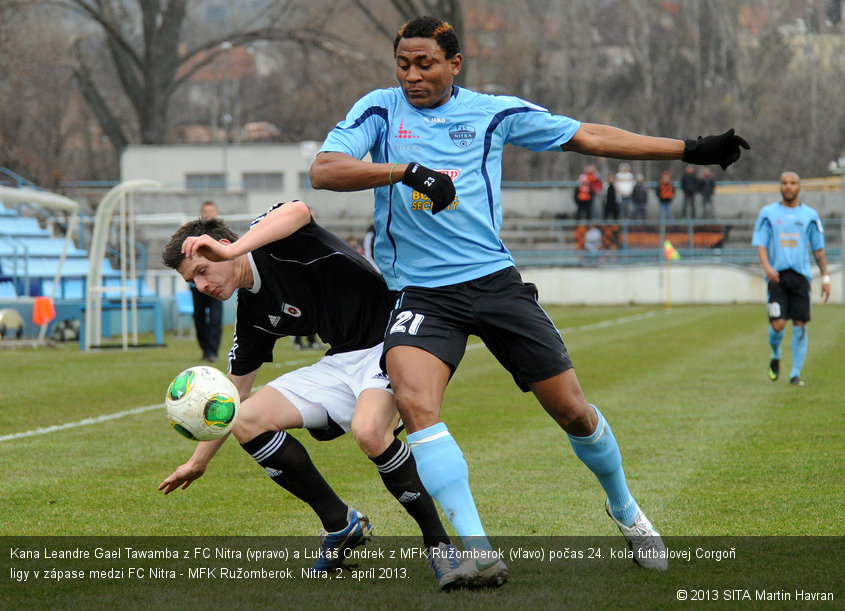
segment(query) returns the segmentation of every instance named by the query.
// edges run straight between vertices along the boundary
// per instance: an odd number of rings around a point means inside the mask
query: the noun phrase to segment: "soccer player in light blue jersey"
[[[766,205],[758,214],[751,243],[757,247],[759,259],[766,275],[768,286],[767,308],[770,324],[768,335],[771,352],[769,379],[776,382],[780,373],[781,346],[787,320],[793,321],[791,385],[804,386],[801,373],[808,347],[808,335],[807,324],[810,320],[812,271],[809,255],[811,250],[821,273],[821,295],[825,302],[829,299],[831,286],[826,263],[824,233],[818,213],[811,207],[799,201],[800,179],[795,172],[785,171],[780,176],[781,201]]]
[[[749,145],[731,129],[723,134],[688,141],[639,135],[606,125],[583,123],[515,97],[484,95],[453,84],[463,65],[458,39],[451,25],[433,17],[419,17],[402,26],[393,42],[398,87],[374,91],[361,98],[329,134],[310,170],[313,188],[343,191],[375,189],[375,259],[389,287],[397,293],[397,302],[385,331],[384,360],[422,481],[452,523],[470,554],[477,586],[498,586],[508,580],[508,568],[489,545],[469,487],[467,463],[439,414],[445,388],[463,356],[469,334],[478,335],[524,391],[532,391],[544,408],[567,434],[576,455],[594,473],[607,494],[606,510],[634,550],[637,564],[664,570],[667,565],[663,542],[628,490],[618,447],[606,419],[585,399],[561,336],[537,300],[536,287],[523,282],[499,234],[502,220],[501,191],[503,145],[511,143],[536,151],[561,150],[622,159],[683,160],[689,163],[731,165]]]

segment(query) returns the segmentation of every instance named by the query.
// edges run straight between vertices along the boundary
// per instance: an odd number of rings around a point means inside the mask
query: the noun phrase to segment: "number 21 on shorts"
[[[402,311],[397,314],[394,323],[390,329],[390,334],[399,333],[408,333],[412,335],[416,335],[424,319],[424,315],[418,313],[416,314],[410,311]],[[409,325],[407,323],[411,321]]]

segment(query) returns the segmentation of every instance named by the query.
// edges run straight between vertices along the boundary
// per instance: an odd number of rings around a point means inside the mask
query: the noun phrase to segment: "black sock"
[[[418,524],[422,532],[425,547],[437,546],[441,542],[450,543],[449,538],[439,517],[437,510],[431,497],[424,487],[417,472],[416,463],[407,445],[397,438],[380,456],[371,459],[377,466],[383,481],[388,490]]]
[[[342,529],[348,525],[347,517],[348,507],[336,494],[315,467],[303,445],[297,439],[283,431],[267,431],[241,445],[265,470],[273,481],[312,507],[318,516],[325,530],[331,533]]]

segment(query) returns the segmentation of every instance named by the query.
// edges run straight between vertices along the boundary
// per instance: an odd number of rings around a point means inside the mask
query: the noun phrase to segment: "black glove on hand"
[[[452,203],[456,193],[454,185],[450,177],[443,173],[431,170],[417,163],[410,163],[405,171],[401,182],[428,196],[432,203],[432,213],[435,214],[444,209]]]
[[[741,137],[735,134],[735,130],[731,129],[720,135],[713,135],[705,137],[700,137],[696,140],[689,139],[685,140],[685,149],[681,159],[686,163],[702,165],[717,164],[724,170],[740,158],[741,152],[740,147],[750,150],[750,145]]]

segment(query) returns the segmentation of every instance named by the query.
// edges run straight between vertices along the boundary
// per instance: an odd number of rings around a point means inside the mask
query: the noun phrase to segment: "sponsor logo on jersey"
[[[436,171],[445,174],[450,177],[453,182],[457,180],[461,172],[461,169],[438,169],[434,171]]]
[[[420,150],[420,144],[410,141],[404,142],[396,142],[393,147],[397,152],[403,152],[412,153]]]
[[[429,197],[415,190],[412,194],[411,209],[413,211],[430,211],[433,205]],[[457,206],[459,202],[458,198],[456,196],[453,200],[444,210],[454,210]]]
[[[425,117],[424,120],[425,122],[435,124],[445,124],[448,120],[444,117]]]
[[[410,129],[404,129],[404,120],[400,120],[400,122],[397,134],[395,137],[397,139],[415,139],[420,137],[413,135]]]
[[[387,380],[389,379],[387,375],[383,372],[378,372],[380,373],[375,374],[372,379],[377,380]]]
[[[275,327],[278,325],[281,320],[281,316],[268,315],[269,320],[272,326]]]
[[[302,315],[302,311],[297,307],[291,304],[283,303],[282,307],[282,311],[286,314],[296,318],[298,318]]]
[[[455,145],[462,149],[468,148],[473,142],[476,136],[476,131],[473,126],[466,124],[454,124],[449,129],[449,137]]]

